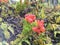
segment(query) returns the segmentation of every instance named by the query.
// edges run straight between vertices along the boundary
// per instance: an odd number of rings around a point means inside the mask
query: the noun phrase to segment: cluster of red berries
[[[36,16],[32,14],[26,14],[25,16],[25,20],[30,23],[34,22],[35,20],[37,22],[37,26],[33,27],[32,28],[33,31],[39,34],[43,32],[45,32],[44,21],[45,20],[36,20]]]

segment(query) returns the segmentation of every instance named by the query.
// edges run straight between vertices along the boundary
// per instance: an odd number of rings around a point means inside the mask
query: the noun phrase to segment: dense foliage
[[[54,7],[48,6],[47,8],[47,4],[46,6],[44,2],[42,5],[39,1],[34,3],[33,2],[33,6],[32,4],[28,6],[26,3],[20,4],[19,2],[15,4],[0,3],[0,45],[5,45],[3,44],[8,45],[56,45],[54,44],[59,45],[60,43],[60,9],[59,8],[60,6],[55,7],[53,6]]]

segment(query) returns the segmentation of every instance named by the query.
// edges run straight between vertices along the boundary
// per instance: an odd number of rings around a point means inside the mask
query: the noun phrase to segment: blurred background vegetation
[[[27,34],[29,35],[23,35],[29,31],[24,31],[23,30],[23,34],[21,34],[22,32],[18,34],[17,35],[15,39],[15,40],[9,42],[10,43],[12,44],[10,45],[24,45],[24,43],[27,45],[31,45],[31,43],[34,45],[45,45],[46,42],[46,45],[52,45],[56,43],[58,45],[60,44],[60,0],[24,0],[24,2],[22,3],[23,0],[21,0],[17,2],[12,2],[9,0],[9,2],[7,3],[0,3],[1,7],[0,5],[0,21],[1,27],[0,28],[3,29],[5,36],[5,38],[7,38],[7,41],[10,41],[8,39],[10,36],[9,31],[8,33],[8,28],[10,30],[13,35],[14,33],[14,31],[12,27],[10,26],[14,25],[12,26],[16,26],[15,22],[17,22],[17,21],[14,22],[14,24],[11,24],[12,20],[13,22],[15,18],[18,19],[17,18],[20,20],[18,22],[17,24],[19,28],[20,28],[20,27],[22,24],[23,21],[24,23],[23,27],[24,26],[28,26],[23,29],[25,30],[25,29],[29,30],[31,26],[28,24],[26,24],[28,23],[23,20],[24,19],[24,15],[28,13],[31,13],[36,15],[37,19],[38,19],[42,20],[40,19],[44,20],[45,24],[46,32],[46,34],[42,34],[39,36],[38,36],[34,33],[35,34],[29,33]],[[8,16],[14,17],[14,19],[11,18],[11,22],[10,20],[9,22],[4,20],[5,19],[9,19],[6,17],[10,17]],[[20,19],[20,18],[22,18],[22,22]],[[32,43],[31,41],[32,39]],[[6,35],[7,34],[9,35]]]

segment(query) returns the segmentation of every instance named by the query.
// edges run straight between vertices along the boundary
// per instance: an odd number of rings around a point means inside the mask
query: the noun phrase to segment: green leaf
[[[4,19],[0,18],[0,22]]]
[[[60,23],[60,16],[56,19],[56,23]]]
[[[11,10],[10,11],[9,9],[8,14],[13,14]]]
[[[29,23],[25,20],[23,22],[23,29],[22,34],[26,35],[27,34],[31,31],[31,24]]]
[[[20,4],[20,2],[16,4],[16,11],[19,12],[22,10],[24,10],[26,8],[26,4],[24,3],[25,4]]]
[[[44,10],[44,8],[42,8],[41,11],[41,16],[40,14],[41,18],[41,19],[45,19],[46,17]]]
[[[59,33],[60,35],[60,31],[54,31],[54,37],[56,37],[56,34]]]
[[[9,39],[10,37],[10,33],[7,31],[5,31],[3,32],[6,39]]]
[[[36,22],[32,22],[31,25],[32,27],[37,26],[37,22],[35,21]]]
[[[10,42],[14,45],[17,45],[18,43],[19,41],[20,43],[20,38],[15,39],[13,42]]]
[[[55,31],[57,28],[57,24],[52,24],[52,27]]]
[[[49,23],[46,28],[48,30],[53,30],[52,25],[53,24]]]
[[[13,34],[14,34],[14,30],[10,25],[8,28],[12,33]]]
[[[13,45],[14,45],[14,41],[11,41],[10,44]]]
[[[7,30],[8,26],[6,23],[2,23],[1,26],[1,27],[3,30]]]

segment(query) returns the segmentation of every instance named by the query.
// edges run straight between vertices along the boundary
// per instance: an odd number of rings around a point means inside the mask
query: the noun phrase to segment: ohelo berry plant
[[[26,39],[29,45],[29,41],[31,44],[33,44],[34,40],[38,40],[39,38],[38,38],[39,36],[44,36],[44,35],[40,35],[45,33],[44,20],[37,20],[36,17],[34,14],[27,14],[25,15],[25,18],[23,18],[23,30],[22,30],[22,33],[20,34],[20,36],[18,35],[18,37],[20,37],[20,41],[18,41],[20,45],[21,44],[21,42],[25,40],[26,41]],[[29,35],[31,35],[32,36],[30,40],[30,36]],[[31,40],[33,41],[31,42]],[[43,42],[43,39],[42,42]],[[35,36],[36,36],[36,37]],[[28,37],[29,37],[29,38]],[[38,39],[37,39],[38,38]],[[42,38],[41,38],[42,39]],[[33,40],[32,39],[33,39]]]
[[[55,3],[57,4],[56,0],[52,0],[55,1],[53,2],[49,0],[42,0],[44,1],[40,0],[36,0],[38,1],[34,0],[35,1],[31,0],[31,2],[28,2],[29,0],[26,1],[26,0],[25,1],[25,2],[21,4],[22,3],[18,2],[16,4],[13,2],[12,1],[13,4],[10,3],[10,5],[8,1],[11,1],[9,0],[0,0],[1,4],[0,2],[0,45],[55,45],[57,42],[57,45],[59,45],[60,41],[60,8],[59,10],[60,6],[57,5],[56,7]],[[53,5],[49,4],[52,2],[53,4]],[[21,1],[23,0],[19,0]],[[54,7],[52,6],[54,5]],[[28,3],[25,3],[26,2]]]

